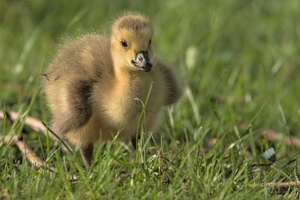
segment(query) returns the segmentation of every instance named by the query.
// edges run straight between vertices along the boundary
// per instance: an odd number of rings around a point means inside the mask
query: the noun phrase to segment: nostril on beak
[[[136,57],[136,59],[131,61],[134,65],[141,68],[145,71],[147,72],[151,70],[152,64],[150,61],[148,54],[148,52],[144,51],[139,51],[141,52],[137,52]]]
[[[138,58],[141,63],[144,59],[143,57],[139,56]]]

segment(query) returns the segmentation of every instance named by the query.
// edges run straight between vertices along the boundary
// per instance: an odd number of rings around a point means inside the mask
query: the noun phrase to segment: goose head
[[[139,14],[127,13],[121,17],[113,24],[111,34],[111,53],[114,64],[114,66],[123,68],[127,70],[134,71],[143,71],[148,72],[151,70],[152,66],[153,50],[151,41],[153,32],[152,27],[149,20],[144,16]]]

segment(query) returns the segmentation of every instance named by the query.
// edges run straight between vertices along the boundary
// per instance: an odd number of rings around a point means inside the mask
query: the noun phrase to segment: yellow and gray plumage
[[[118,138],[130,138],[135,137],[140,115],[152,83],[152,88],[146,109],[145,123],[148,130],[154,130],[156,126],[162,107],[175,103],[182,94],[176,77],[170,67],[155,55],[151,41],[152,35],[152,27],[148,19],[141,14],[128,12],[124,14],[113,23],[110,35],[92,33],[85,35],[74,41],[62,47],[52,62],[43,73],[42,85],[46,100],[52,114],[51,129],[64,140],[80,149],[83,161],[87,165],[91,164],[93,144],[100,140],[105,141],[110,140],[118,133]]]

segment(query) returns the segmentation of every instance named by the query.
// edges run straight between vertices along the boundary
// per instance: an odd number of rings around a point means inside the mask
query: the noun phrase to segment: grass
[[[299,179],[299,149],[292,145],[288,145],[282,140],[273,143],[263,136],[263,130],[271,129],[286,137],[299,136],[300,100],[299,87],[300,83],[299,58],[300,47],[297,43],[300,35],[299,22],[300,8],[299,1],[240,1],[236,0],[220,1],[173,0],[144,2],[140,1],[82,1],[71,3],[67,0],[57,1],[39,1],[35,0],[17,1],[2,0],[0,4],[0,104],[2,108],[33,116],[48,123],[50,117],[39,88],[39,78],[43,69],[50,61],[58,44],[62,43],[68,36],[74,37],[93,30],[108,30],[111,22],[117,14],[126,9],[142,11],[151,19],[155,32],[153,40],[157,53],[174,65],[185,88],[184,95],[178,104],[167,109],[157,132],[144,134],[138,144],[139,148],[135,152],[129,142],[112,141],[95,149],[94,156],[95,161],[91,168],[85,170],[78,154],[65,153],[47,137],[26,127],[30,134],[25,134],[24,139],[43,160],[55,166],[56,174],[43,169],[35,169],[23,158],[15,147],[0,143],[0,189],[1,199],[177,199],[276,199],[280,198],[291,199],[299,197],[299,189],[295,187],[285,188],[265,187],[257,186],[263,183],[295,181]],[[274,146],[278,160],[270,167],[253,167],[252,164],[267,163],[262,157],[262,152]],[[18,120],[12,127],[3,120],[0,123],[0,133],[5,134],[15,134],[21,132],[24,123]],[[73,174],[79,176],[77,180],[69,180]],[[214,145],[208,145],[212,138],[217,140]],[[288,164],[293,158],[297,161]]]

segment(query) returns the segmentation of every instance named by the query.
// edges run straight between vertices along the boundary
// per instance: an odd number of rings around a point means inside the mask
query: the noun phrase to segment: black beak
[[[141,51],[136,53],[136,57],[135,61],[132,61],[133,64],[138,67],[141,67],[144,71],[148,72],[150,71],[152,67],[152,63],[151,63],[149,58],[148,53],[147,51]]]

